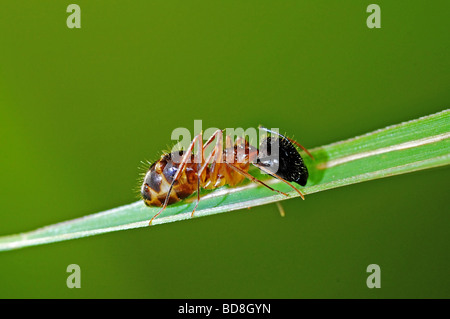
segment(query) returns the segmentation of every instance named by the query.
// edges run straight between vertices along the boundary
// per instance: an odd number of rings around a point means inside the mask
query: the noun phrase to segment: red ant
[[[255,167],[290,186],[304,199],[304,195],[290,182],[295,182],[302,186],[306,185],[308,177],[308,170],[294,144],[300,147],[312,158],[314,157],[302,146],[294,140],[266,128],[259,127],[272,135],[266,137],[261,143],[259,149],[250,145],[246,139],[238,137],[233,146],[230,136],[226,136],[226,147],[223,151],[223,130],[217,130],[203,146],[202,133],[195,136],[187,150],[163,154],[161,158],[152,164],[145,175],[141,189],[141,195],[146,205],[163,207],[150,221],[148,225],[169,205],[184,199],[197,191],[197,202],[191,214],[192,218],[200,200],[200,188],[211,190],[225,185],[234,186],[240,183],[247,178],[266,187],[271,190],[287,196],[287,194],[275,189],[248,173],[251,164]],[[205,160],[205,150],[213,141],[217,142],[209,155]],[[271,151],[278,147],[278,156],[272,156]],[[196,156],[192,153],[197,142],[198,150]],[[173,160],[177,156],[181,161]]]

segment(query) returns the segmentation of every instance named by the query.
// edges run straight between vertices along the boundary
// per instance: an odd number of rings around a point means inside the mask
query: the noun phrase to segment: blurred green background
[[[449,1],[376,1],[381,8],[381,30],[366,27],[368,1],[76,1],[81,8],[81,29],[68,29],[66,23],[68,1],[1,1],[0,23],[0,138],[1,144],[0,235],[11,234],[86,215],[135,201],[139,161],[156,159],[170,143],[172,129],[184,126],[192,131],[195,119],[203,119],[203,127],[254,127],[261,124],[282,129],[310,148],[347,138],[449,108],[450,96],[450,38]],[[450,280],[448,185],[450,169],[441,168],[354,185],[283,202],[288,216],[282,219],[274,205],[141,229],[131,230],[0,253],[0,298],[449,298]],[[73,263],[81,266],[81,289],[66,288],[66,266]],[[366,267],[373,263],[381,266],[381,289],[366,288]]]

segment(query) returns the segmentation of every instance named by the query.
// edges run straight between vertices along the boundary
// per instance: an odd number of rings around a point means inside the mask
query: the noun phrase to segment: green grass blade
[[[391,176],[450,164],[450,109],[438,113],[382,129],[347,140],[316,148],[311,150],[315,160],[303,156],[310,173],[310,178],[306,187],[301,190],[306,195],[338,187]],[[148,220],[158,212],[160,208],[148,208],[140,201],[134,203],[84,217],[52,225],[28,232],[10,236],[0,237],[0,250],[7,250],[89,236],[114,231],[148,226]],[[232,188],[224,187],[218,190],[202,193],[202,198],[194,217],[203,216],[276,202],[299,196],[296,192],[278,181],[259,174],[258,178],[265,179],[271,186],[288,193],[289,198],[252,183],[248,183]],[[194,206],[194,202],[184,201],[168,207],[160,216],[153,221],[153,225],[188,219]]]

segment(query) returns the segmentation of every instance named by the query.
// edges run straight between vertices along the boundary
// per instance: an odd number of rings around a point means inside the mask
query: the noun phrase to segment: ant
[[[196,204],[191,214],[192,218],[200,200],[200,188],[211,190],[225,185],[234,186],[240,183],[246,178],[275,192],[288,196],[288,194],[275,189],[248,173],[251,164],[273,177],[278,179],[291,187],[304,199],[304,195],[290,182],[294,182],[302,186],[306,185],[308,177],[308,170],[294,144],[301,148],[313,159],[309,151],[294,140],[259,125],[259,128],[271,134],[265,137],[258,148],[251,146],[245,138],[238,137],[233,145],[230,136],[226,135],[226,145],[223,151],[223,130],[217,130],[203,146],[202,132],[195,136],[186,151],[180,151],[163,154],[160,159],[152,164],[145,175],[141,189],[141,196],[147,206],[158,206],[163,208],[150,220],[149,225],[169,205],[184,199],[196,192],[197,196]],[[215,146],[205,159],[205,149],[215,141]],[[278,147],[278,156],[272,156],[272,150]],[[197,154],[192,154],[197,143]]]

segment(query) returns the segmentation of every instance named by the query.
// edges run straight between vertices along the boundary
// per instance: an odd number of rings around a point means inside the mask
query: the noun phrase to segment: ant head
[[[269,171],[290,182],[295,182],[302,186],[306,185],[308,177],[308,170],[304,163],[302,158],[294,145],[287,139],[280,135],[280,137],[270,136],[265,138],[260,145],[259,151],[259,155],[256,163],[263,166]],[[278,147],[278,154],[275,153]]]

